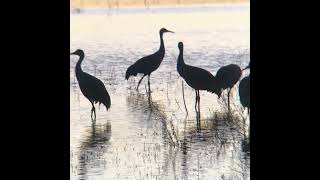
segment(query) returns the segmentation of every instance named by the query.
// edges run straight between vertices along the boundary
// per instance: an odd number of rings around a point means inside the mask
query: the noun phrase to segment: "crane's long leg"
[[[140,84],[143,79],[146,75],[142,75],[144,76],[139,80],[138,85],[136,89],[137,91],[138,89]]]
[[[200,94],[198,89],[198,106],[199,120],[199,124],[200,122]]]
[[[198,89],[197,91],[197,97],[198,101],[197,99],[198,105],[197,120],[197,128],[200,133],[201,129],[200,116],[200,93]]]
[[[196,101],[195,105],[196,115],[197,125],[197,129],[200,130],[200,119],[199,104],[199,91],[198,90],[194,90],[196,91]],[[197,108],[197,103],[198,105],[198,111]]]
[[[96,113],[94,105],[95,104],[91,101],[90,101],[92,105],[91,114],[91,118],[94,123],[96,119]],[[94,112],[94,119],[92,116]]]
[[[198,127],[200,128],[198,128],[200,132],[201,128],[201,117],[200,113],[201,115],[200,106],[200,93],[198,89]]]
[[[92,101],[89,102],[92,104],[91,114],[91,118],[93,121],[93,116],[92,118],[93,112],[93,108],[94,106]]]
[[[230,87],[228,91],[228,112],[230,112],[230,94],[232,87]]]
[[[150,81],[150,75],[148,75],[148,85],[149,91],[149,95],[151,95]]]
[[[94,122],[96,119],[96,112],[95,107],[93,107],[94,115]]]
[[[93,107],[91,110],[91,120],[93,120],[93,115],[92,117],[93,113]]]
[[[149,105],[151,108],[151,94],[150,81],[150,75],[148,75],[148,97]]]
[[[195,110],[197,114],[197,100],[198,102],[197,95],[197,89],[196,91],[195,89],[196,95],[195,101],[196,99],[195,104]]]
[[[197,95],[198,97],[197,92],[197,90],[195,90],[196,94],[195,101],[195,109],[196,115],[197,127],[198,129],[198,118],[197,105],[197,100],[198,102]]]

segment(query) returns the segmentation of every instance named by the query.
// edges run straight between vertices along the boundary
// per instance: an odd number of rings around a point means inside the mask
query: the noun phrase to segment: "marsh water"
[[[250,179],[250,153],[243,148],[244,138],[249,120],[248,116],[240,104],[238,96],[238,83],[232,93],[232,110],[235,117],[225,118],[225,98],[218,99],[216,95],[205,91],[200,91],[201,101],[201,130],[197,129],[194,105],[195,101],[195,92],[184,82],[185,103],[189,114],[187,114],[185,109],[182,91],[182,78],[177,74],[176,65],[178,50],[177,45],[179,41],[184,42],[184,58],[186,63],[206,69],[214,75],[221,66],[233,63],[243,68],[250,62],[250,7],[247,3],[239,5],[201,5],[164,7],[104,9],[89,9],[70,15],[71,29],[70,49],[73,51],[79,48],[83,49],[86,55],[82,65],[83,70],[103,81],[111,97],[112,102],[110,111],[106,111],[105,107],[96,105],[97,115],[96,123],[92,124],[90,116],[91,110],[91,104],[81,93],[76,79],[74,70],[78,57],[70,55],[70,101],[71,105],[70,124],[70,154],[71,158],[70,167],[71,179],[105,180],[126,179],[166,179],[170,180],[185,179]],[[149,103],[146,91],[147,87],[147,77],[142,81],[138,93],[135,88],[141,76],[131,78],[126,82],[125,77],[126,69],[133,63],[140,58],[158,50],[160,45],[159,30],[162,26],[176,33],[168,33],[164,35],[166,53],[163,61],[159,68],[151,76],[151,102]],[[243,77],[250,73],[245,71]],[[232,122],[224,119],[234,119]]]

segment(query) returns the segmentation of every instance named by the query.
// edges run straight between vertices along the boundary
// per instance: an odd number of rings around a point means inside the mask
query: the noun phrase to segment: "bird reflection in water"
[[[187,119],[188,115],[186,115],[184,120],[184,124],[183,139],[181,143],[182,160],[181,162],[182,170],[182,176],[186,178],[188,177],[188,164],[187,166],[188,158],[188,150],[189,146],[187,137]]]
[[[86,137],[82,138],[84,139],[80,146],[79,161],[79,173],[80,179],[87,179],[89,175],[97,175],[104,172],[106,168],[106,161],[104,157],[105,151],[106,153],[108,146],[109,148],[109,142],[111,135],[111,124],[109,121],[105,124],[99,124],[101,125],[93,124],[87,131],[88,133]]]
[[[216,113],[212,118],[206,119],[202,119],[201,128],[201,133],[195,125],[194,118],[188,119],[188,116],[181,120],[184,124],[183,129],[171,128],[170,124],[170,112],[166,111],[163,107],[160,102],[154,101],[151,102],[152,111],[149,109],[147,94],[132,93],[127,98],[127,104],[130,114],[139,121],[139,125],[142,129],[143,134],[148,134],[149,128],[158,134],[159,133],[163,139],[161,149],[163,156],[160,173],[156,177],[165,180],[169,175],[178,178],[187,179],[191,176],[201,178],[203,175],[203,169],[211,168],[224,159],[231,155],[226,152],[231,152],[235,158],[242,157],[241,152],[237,150],[241,147],[241,141],[243,137],[239,124],[233,122],[240,122],[240,119],[236,115],[228,116],[228,111],[221,113]],[[223,172],[225,177],[229,173],[233,175],[238,175],[237,171],[241,168],[246,172],[245,176],[247,177],[248,166],[243,161],[239,161],[239,169],[235,169],[235,171],[227,171]],[[178,134],[177,138],[174,134]]]

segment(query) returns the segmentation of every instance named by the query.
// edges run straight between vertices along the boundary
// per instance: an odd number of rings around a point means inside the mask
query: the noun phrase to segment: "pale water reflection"
[[[81,14],[71,15],[71,51],[80,48],[84,50],[86,56],[82,66],[83,70],[95,76],[103,81],[112,99],[112,103],[110,111],[97,107],[97,117],[96,124],[92,125],[90,118],[91,103],[80,93],[73,69],[78,58],[74,56],[70,59],[71,129],[71,156],[70,169],[71,179],[160,179],[250,179],[250,154],[245,151],[244,140],[245,127],[242,122],[249,123],[247,115],[240,106],[237,89],[232,94],[232,106],[235,116],[229,121],[224,121],[227,115],[223,113],[216,113],[223,111],[222,104],[215,95],[207,92],[200,92],[201,98],[201,131],[197,130],[194,108],[195,92],[185,84],[185,97],[189,115],[186,116],[181,90],[181,79],[176,71],[176,58],[178,54],[177,42],[183,41],[185,45],[185,61],[190,64],[204,68],[215,74],[220,66],[230,63],[235,63],[244,68],[250,60],[250,43],[249,5],[239,8],[215,10],[218,8],[209,6],[202,13],[198,7],[189,7],[187,12],[181,10],[174,14],[170,9],[163,8],[157,9],[157,14],[139,9],[120,11],[111,15],[90,12]],[[157,71],[152,74],[151,81],[152,98],[150,106],[146,92],[147,80],[141,82],[139,93],[134,90],[140,77],[126,81],[124,77],[126,68],[136,60],[159,49],[159,38],[158,31],[162,26],[177,32],[173,35],[164,35],[166,54],[163,62]]]

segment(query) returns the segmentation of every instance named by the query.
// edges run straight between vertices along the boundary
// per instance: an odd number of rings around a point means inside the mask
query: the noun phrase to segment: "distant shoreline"
[[[194,4],[199,5],[204,4],[202,5],[208,4],[206,5],[213,4],[237,4],[250,3],[250,1],[248,0],[111,0],[99,1],[99,2],[91,0],[70,0],[70,5],[71,9],[95,8],[110,8],[131,7],[152,7],[174,5],[192,5]]]

